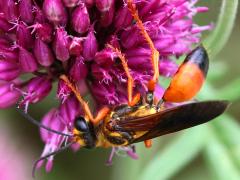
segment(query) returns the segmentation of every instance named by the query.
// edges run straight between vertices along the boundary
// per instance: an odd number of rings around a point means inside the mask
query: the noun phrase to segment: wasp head
[[[74,122],[74,134],[76,138],[76,142],[80,144],[80,146],[88,148],[92,148],[95,147],[96,141],[96,137],[95,133],[94,128],[91,122],[86,120],[84,117],[80,116],[76,118]]]

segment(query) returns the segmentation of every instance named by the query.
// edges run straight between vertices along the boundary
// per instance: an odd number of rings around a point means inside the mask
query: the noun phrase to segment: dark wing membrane
[[[139,138],[133,141],[132,143],[138,142],[157,137],[163,135],[179,131],[188,128],[207,122],[213,119],[223,113],[229,104],[229,101],[204,101],[202,102],[195,102],[187,104],[182,105],[161,111],[157,113],[147,116],[121,121],[117,121],[117,126],[121,129],[127,131],[149,131]]]

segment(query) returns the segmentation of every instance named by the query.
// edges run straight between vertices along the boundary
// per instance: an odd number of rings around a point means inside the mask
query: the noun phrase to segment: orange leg
[[[83,99],[80,94],[75,85],[72,84],[66,75],[62,75],[61,74],[60,79],[63,80],[66,84],[72,91],[73,92],[80,103],[82,107],[85,114],[86,115],[87,115],[91,122],[96,125],[97,124],[106,117],[106,116],[109,112],[111,110],[107,107],[103,107],[98,113],[95,118],[94,118],[88,105]]]
[[[158,65],[159,57],[159,53],[155,47],[149,35],[145,29],[143,23],[139,17],[138,13],[135,6],[132,1],[133,0],[127,0],[127,4],[128,8],[137,24],[138,28],[140,29],[140,33],[142,34],[144,38],[147,42],[150,47],[151,53],[151,61],[153,68],[154,73],[152,78],[148,83],[148,90],[151,92],[153,92],[155,88],[155,86],[158,80],[159,76],[159,69]]]
[[[148,83],[147,87],[149,92],[153,93],[155,89],[155,87],[159,77],[159,68],[158,64],[159,60],[159,53],[155,47],[149,35],[145,29],[143,23],[139,17],[138,13],[135,6],[132,1],[133,0],[127,0],[127,2],[128,8],[137,24],[138,28],[140,29],[140,33],[142,34],[144,38],[147,42],[150,48],[151,52],[151,61],[154,73],[152,78]],[[152,141],[151,140],[148,140],[144,141],[145,145],[147,148],[151,147],[152,143]]]
[[[116,53],[117,53],[118,56],[121,61],[122,65],[127,76],[128,82],[127,86],[128,96],[128,104],[129,106],[133,106],[137,104],[139,102],[140,98],[140,93],[137,93],[134,97],[133,95],[133,91],[134,81],[130,73],[129,68],[127,64],[125,56],[124,56],[118,48],[114,48],[113,46],[109,45],[106,46],[110,48]]]
[[[145,140],[144,143],[146,148],[151,148],[152,144],[152,140],[150,138],[149,140]]]

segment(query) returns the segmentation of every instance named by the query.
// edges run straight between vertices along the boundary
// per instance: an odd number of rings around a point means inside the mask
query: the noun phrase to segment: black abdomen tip
[[[199,66],[199,67],[203,73],[205,77],[206,77],[208,70],[209,65],[209,61],[208,54],[205,48],[201,45],[197,47],[193,50],[188,55],[184,61],[184,64],[190,62],[195,64]]]

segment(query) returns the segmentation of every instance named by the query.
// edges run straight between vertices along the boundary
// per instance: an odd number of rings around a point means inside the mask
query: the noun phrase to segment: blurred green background
[[[240,179],[240,116],[239,112],[240,106],[240,65],[239,61],[240,53],[240,13],[238,13],[233,30],[228,41],[217,55],[211,58],[210,72],[206,83],[199,96],[200,99],[229,99],[233,102],[226,114],[208,124],[193,128],[173,135],[169,135],[155,139],[153,148],[149,149],[145,149],[142,143],[137,145],[138,147],[139,160],[133,160],[128,157],[119,157],[115,156],[112,166],[106,166],[105,164],[111,149],[102,149],[88,150],[82,149],[75,153],[69,150],[55,156],[54,167],[50,173],[45,173],[43,169],[37,172],[37,179],[42,180],[58,180],[73,179],[78,180],[99,179],[110,180],[147,179],[175,179],[179,180],[196,179]],[[6,169],[10,168],[17,179],[31,179],[31,167],[34,160],[39,157],[44,146],[40,139],[38,127],[31,124],[19,115],[14,108],[0,111],[0,137],[5,132],[8,141],[0,144],[5,151],[0,151],[0,161],[3,161],[5,156],[7,158],[6,165]],[[210,0],[206,1],[200,0],[199,5],[207,5],[211,10],[207,13],[197,15],[196,20],[199,24],[203,25],[213,22],[216,24],[219,14],[222,1],[216,0]],[[33,117],[40,119],[52,106],[58,106],[53,92],[45,101],[39,104],[32,106],[30,112]],[[23,178],[17,175],[19,166],[14,166],[12,162],[17,160],[13,154],[24,157],[21,160],[21,167],[25,173]],[[207,47],[210,53],[215,52],[214,48],[219,45],[217,40],[216,44],[202,41],[208,43]],[[220,39],[225,35],[225,31],[230,32],[224,25],[221,29],[222,33],[217,37]],[[203,38],[208,38],[212,34],[207,32],[203,34]],[[15,149],[9,154],[10,150],[8,148]],[[5,169],[0,169],[3,173]],[[232,0],[226,0],[225,3]]]

